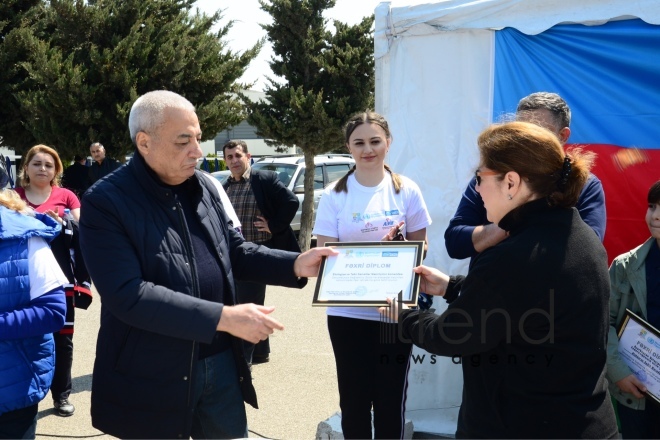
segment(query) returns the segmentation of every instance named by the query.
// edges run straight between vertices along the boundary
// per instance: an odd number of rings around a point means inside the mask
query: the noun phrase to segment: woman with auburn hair
[[[51,384],[55,359],[52,333],[61,329],[65,319],[65,302],[63,284],[67,281],[48,247],[48,242],[61,232],[58,223],[47,215],[34,213],[14,191],[2,190],[9,180],[4,160],[0,159],[0,286],[0,363],[2,370],[0,377],[0,438],[35,438],[39,402],[45,397]]]
[[[72,191],[60,187],[59,183],[63,170],[63,166],[58,154],[53,148],[43,145],[36,145],[29,150],[25,157],[20,174],[21,187],[15,191],[36,211],[50,216],[62,225],[62,232],[51,244],[52,251],[69,282],[66,287],[67,311],[66,324],[60,331],[55,333],[56,355],[55,373],[51,389],[56,413],[64,417],[72,415],[76,409],[68,400],[72,387],[71,371],[73,356],[73,339],[75,307],[86,308],[91,298],[90,281],[78,244],[77,225],[80,215],[80,201]],[[65,209],[69,209],[74,221],[65,218]],[[72,263],[70,250],[73,250],[74,262]]]
[[[384,162],[392,141],[387,121],[378,113],[364,112],[353,116],[345,126],[345,143],[355,162],[355,166],[332,187],[327,188],[320,200],[313,233],[317,235],[317,247],[332,242],[393,240],[399,227],[405,226],[404,238],[409,240],[426,241],[426,229],[431,222],[421,191],[413,181],[392,171]],[[383,323],[376,307],[328,307],[328,328],[335,358],[342,416],[342,430],[345,438],[372,438],[372,419],[371,412],[373,407],[373,430],[375,438],[402,438],[404,429],[408,365],[412,344],[401,341],[382,341],[381,332],[397,334],[396,323]]]
[[[421,275],[421,290],[444,297],[449,304],[445,312],[438,315],[403,309],[398,317],[404,337],[433,354],[453,357],[462,363],[464,387],[456,438],[612,438],[617,436],[616,422],[605,379],[609,284],[606,253],[597,235],[581,219],[575,206],[594,159],[593,154],[576,149],[565,153],[556,136],[544,128],[526,122],[511,122],[489,127],[478,138],[481,164],[475,173],[477,189],[484,201],[488,219],[508,233],[505,240],[474,257],[468,276],[448,276],[436,269],[420,266],[413,270]]]

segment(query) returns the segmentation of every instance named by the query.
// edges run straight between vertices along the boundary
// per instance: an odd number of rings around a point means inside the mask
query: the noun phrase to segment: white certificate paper
[[[390,241],[386,242],[329,243],[325,245],[336,247],[340,255],[328,257],[323,261],[317,283],[313,305],[320,306],[378,306],[387,305],[386,298],[402,296],[402,302],[411,305],[416,305],[419,288],[419,276],[411,270],[421,263],[424,243],[411,241]]]
[[[620,355],[636,376],[647,388],[647,395],[660,403],[660,337],[658,331],[644,320],[627,309],[626,314],[619,330],[619,342],[618,351]]]

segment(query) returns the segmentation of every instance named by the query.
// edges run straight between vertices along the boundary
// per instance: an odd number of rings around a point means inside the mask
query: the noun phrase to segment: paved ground
[[[255,385],[259,398],[260,410],[247,407],[250,437],[263,437],[275,439],[314,439],[318,423],[338,411],[338,398],[334,360],[326,326],[325,309],[311,307],[315,280],[313,278],[304,290],[268,287],[266,304],[276,306],[275,315],[287,328],[271,338],[271,359],[269,363],[254,366],[253,371]],[[50,395],[40,403],[37,430],[37,438],[112,438],[92,428],[89,412],[92,370],[100,310],[100,301],[97,294],[89,310],[77,310],[74,344],[73,391],[70,400],[76,407],[75,415],[67,418],[58,417],[53,410]]]

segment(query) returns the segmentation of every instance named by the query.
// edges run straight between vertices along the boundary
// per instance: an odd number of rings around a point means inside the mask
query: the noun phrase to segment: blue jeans
[[[201,360],[197,361],[193,401],[194,405],[194,412],[191,437],[194,439],[247,438],[247,419],[232,349],[228,349],[220,353]]]

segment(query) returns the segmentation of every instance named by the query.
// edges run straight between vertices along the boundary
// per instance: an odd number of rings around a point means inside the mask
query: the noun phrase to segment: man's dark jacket
[[[273,237],[265,245],[271,248],[292,251],[301,252],[294,233],[290,225],[299,207],[299,201],[296,195],[281,182],[275,172],[264,170],[258,170],[252,169],[250,173],[250,184],[257,205],[264,217],[268,220],[268,226]],[[230,187],[231,176],[223,184],[226,191]]]
[[[64,171],[62,177],[62,186],[73,191],[80,199],[82,196],[89,186],[89,167],[85,166],[78,162],[75,162]]]
[[[121,167],[122,163],[112,158],[106,157],[100,164],[96,161],[92,161],[91,167],[88,167],[88,186],[92,185],[97,181]]]
[[[102,300],[101,323],[98,337],[92,387],[91,406],[92,423],[95,428],[120,438],[188,438],[191,430],[193,408],[190,400],[194,389],[194,374],[200,343],[211,343],[224,305],[200,299],[195,260],[184,214],[171,189],[161,184],[137,151],[131,162],[100,181],[88,191],[83,201],[80,229],[83,252],[89,271]],[[235,303],[234,278],[301,288],[307,281],[295,278],[293,266],[297,254],[270,249],[247,242],[231,227],[213,184],[200,171],[192,177],[199,185],[193,202],[206,236],[213,243],[224,273],[225,291]],[[251,382],[250,372],[242,353],[241,340],[231,338],[244,400],[256,407],[256,394]]]

